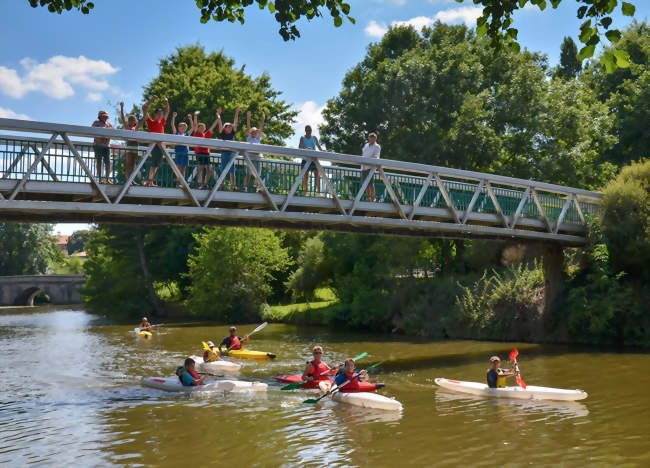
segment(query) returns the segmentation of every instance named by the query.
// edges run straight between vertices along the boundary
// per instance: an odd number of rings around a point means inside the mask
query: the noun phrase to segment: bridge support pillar
[[[554,243],[548,243],[543,246],[543,268],[545,284],[544,297],[544,316],[546,320],[550,320],[553,315],[553,308],[560,293],[562,288],[564,254],[562,245]]]

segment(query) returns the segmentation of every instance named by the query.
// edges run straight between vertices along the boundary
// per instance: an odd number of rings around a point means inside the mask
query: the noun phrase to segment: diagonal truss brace
[[[431,184],[433,177],[433,173],[429,173],[426,180],[423,185],[414,203],[410,213],[408,217],[409,220],[413,220],[416,213],[417,208],[419,207],[422,200],[424,196]]]
[[[564,220],[565,217],[573,201],[574,196],[573,193],[570,193],[565,203],[564,204],[560,214],[556,222],[555,227],[553,231],[554,234],[557,234],[560,226]]]
[[[452,200],[448,193],[446,188],[442,182],[440,178],[438,173],[434,173],[434,177],[438,188],[446,203],[448,209],[452,215],[454,220],[458,224],[462,224],[459,218]]]
[[[531,193],[531,187],[527,187],[527,188],[522,197],[519,203],[510,225],[510,229],[514,229],[516,224],[518,221],[527,203]]]
[[[348,214],[352,216],[356,209],[358,204],[363,196],[368,186],[373,179],[374,175],[376,172],[377,168],[376,166],[372,166],[368,174],[364,180],[353,202],[353,204]]]
[[[495,195],[491,185],[489,181],[486,181],[486,188],[489,196],[494,206],[497,213],[502,220],[504,227],[509,228],[508,220],[499,204],[498,200]]]
[[[466,224],[479,197],[482,191],[485,184],[485,180],[481,180],[477,188],[474,193],[472,198],[466,210],[462,220],[461,219],[461,224],[465,225]]]
[[[111,202],[104,190],[100,185],[95,177],[86,165],[76,148],[65,132],[61,132],[61,135],[70,150],[82,169],[95,187],[106,203],[111,204]]]
[[[135,178],[140,172],[146,161],[150,156],[153,149],[156,145],[155,143],[151,143],[148,147],[144,155],[133,170],[131,174],[125,183],[120,192],[113,202],[115,204],[119,204],[122,199],[127,193],[130,189]]]
[[[398,213],[401,218],[406,219],[406,217],[398,198],[397,198],[395,193],[390,182],[387,177],[382,167],[379,167],[379,173],[382,180],[389,194]]]
[[[244,161],[246,164],[248,169],[252,174],[257,184],[259,189],[262,193],[265,198],[274,211],[279,211],[279,210],[271,195],[257,171],[255,167],[247,153],[244,153]]]
[[[587,226],[587,221],[585,217],[584,213],[581,207],[580,206],[579,201],[577,197],[574,197],[574,204],[575,206],[582,223],[585,226]]]
[[[164,145],[159,145],[159,149],[160,148],[168,164],[174,173],[177,179],[181,185],[187,196],[192,202],[196,206],[200,206],[200,204],[196,198],[193,193],[182,174],[178,168],[174,160],[171,158]]]
[[[17,195],[23,188],[30,176],[37,166],[43,159],[58,136],[58,132],[54,132],[42,150],[37,156],[26,172],[22,179],[18,182],[7,200],[14,200]]]
[[[314,163],[316,166],[319,177],[324,181],[329,191],[333,198],[334,203],[341,213],[341,214],[345,216],[346,212],[342,205],[340,200],[337,195],[333,187],[329,178],[323,169],[318,160],[319,159],[314,159]]]
[[[215,184],[209,193],[203,205],[203,207],[207,208],[212,200],[215,194],[223,183],[226,177],[235,163],[238,156],[238,154],[233,154],[229,162],[223,170],[219,176]]]
[[[534,188],[532,189],[531,190],[531,194],[534,202],[540,215],[543,219],[547,228],[548,232],[552,233],[553,229],[551,224],[539,200],[536,190]]]
[[[280,210],[281,212],[285,211],[298,188],[304,176],[311,165],[311,160],[307,158],[307,164],[303,165],[289,192],[288,193],[286,198]]]

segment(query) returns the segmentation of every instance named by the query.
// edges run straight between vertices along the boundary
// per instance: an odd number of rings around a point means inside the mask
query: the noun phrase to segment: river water
[[[238,378],[269,383],[268,394],[177,394],[144,387],[138,382],[141,376],[169,376],[187,355],[201,352],[201,340],[218,340],[228,332],[226,327],[192,323],[165,324],[148,340],[136,337],[131,326],[113,325],[81,309],[51,308],[0,310],[0,351],[5,378],[0,379],[0,465],[93,466],[119,465],[190,466],[204,465],[229,466],[514,466],[528,464],[555,466],[650,466],[650,355],[642,353],[615,353],[556,346],[465,341],[424,342],[316,328],[272,324],[251,339],[250,348],[278,353],[275,361],[245,362]],[[373,379],[387,384],[381,393],[398,399],[405,407],[401,414],[352,407],[327,400],[315,406],[301,403],[311,394],[303,390],[283,393],[271,377],[301,371],[314,343],[325,346],[325,361],[334,363],[366,351],[365,365],[393,355],[392,360],[373,372]],[[436,376],[483,382],[489,355],[500,354],[503,360],[514,346],[519,347],[521,372],[528,384],[583,389],[589,393],[588,399],[574,403],[495,400],[459,395],[435,387]],[[254,326],[240,326],[243,334]]]

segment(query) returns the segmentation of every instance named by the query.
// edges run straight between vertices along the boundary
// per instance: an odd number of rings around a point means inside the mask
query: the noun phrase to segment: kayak
[[[272,353],[243,349],[238,350],[231,350],[227,352],[224,351],[222,354],[229,357],[245,359],[256,359],[260,360],[267,359],[273,359],[277,356]]]
[[[402,404],[396,400],[376,393],[360,392],[346,392],[341,391],[331,394],[330,398],[334,401],[360,407],[392,411],[402,411]],[[322,381],[319,384],[320,390],[324,393],[328,391],[332,382]]]
[[[151,337],[152,335],[152,333],[151,332],[146,330],[142,330],[139,328],[135,328],[134,331],[137,335],[144,337]]]
[[[302,375],[280,375],[274,377],[277,382],[288,384],[293,383],[302,382]],[[360,392],[372,392],[385,387],[385,384],[381,383],[359,382]],[[319,389],[319,382],[310,381],[305,383],[299,388],[306,389]],[[336,369],[334,369],[332,373],[336,373]]]
[[[200,386],[183,386],[178,377],[143,377],[140,382],[145,386],[159,389],[167,391],[188,392],[203,391],[245,392],[266,392],[267,388],[267,384],[259,382],[252,382],[233,380],[222,380],[212,381]]]
[[[193,356],[188,356],[195,361],[196,365],[200,371],[204,372],[213,373],[228,372],[235,373],[239,371],[242,365],[228,361],[220,360],[205,362],[201,356],[191,355]]]
[[[442,378],[436,378],[434,383],[446,389],[458,392],[490,397],[504,398],[573,401],[580,400],[587,398],[588,394],[582,390],[571,390],[527,385],[526,389],[519,387],[490,388],[485,384],[474,382],[461,381]]]

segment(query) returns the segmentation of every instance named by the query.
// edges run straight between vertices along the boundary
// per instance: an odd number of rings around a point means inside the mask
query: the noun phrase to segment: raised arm
[[[248,135],[250,132],[251,126],[250,128],[251,112],[252,111],[248,110],[246,116],[246,134]]]
[[[193,125],[194,131],[198,130],[198,116],[200,113],[199,109],[194,112],[194,117],[192,125]]]
[[[127,126],[127,122],[125,118],[124,111],[124,102],[120,102],[120,112],[121,122],[124,128],[128,127]]]
[[[219,134],[221,134],[223,127],[221,116],[222,109],[223,108],[219,107],[217,109],[217,129]]]
[[[217,114],[217,117],[208,130],[208,131],[212,133],[217,125],[220,117],[219,118],[219,114]]]
[[[262,114],[261,120],[259,125],[259,129],[260,135],[263,131],[263,129],[265,121],[265,114],[263,111]]]
[[[143,117],[146,121],[147,118],[150,118],[149,113],[148,111],[150,106],[154,99],[157,99],[157,96],[153,95],[155,96],[150,97],[143,106],[142,111],[143,109]]]
[[[239,105],[236,109],[233,124],[233,131],[235,132],[237,131],[238,123],[238,119],[241,108]]]
[[[165,103],[165,112],[163,118],[165,120],[167,120],[170,112],[170,106],[168,100],[169,99],[165,96],[162,97],[164,98],[162,98]]]
[[[177,112],[173,112],[172,114],[171,127],[172,134],[176,134],[176,130],[175,121],[177,114]]]
[[[188,124],[189,127],[188,130],[189,135],[193,135],[196,129],[196,125],[193,119],[192,114],[187,114]]]

